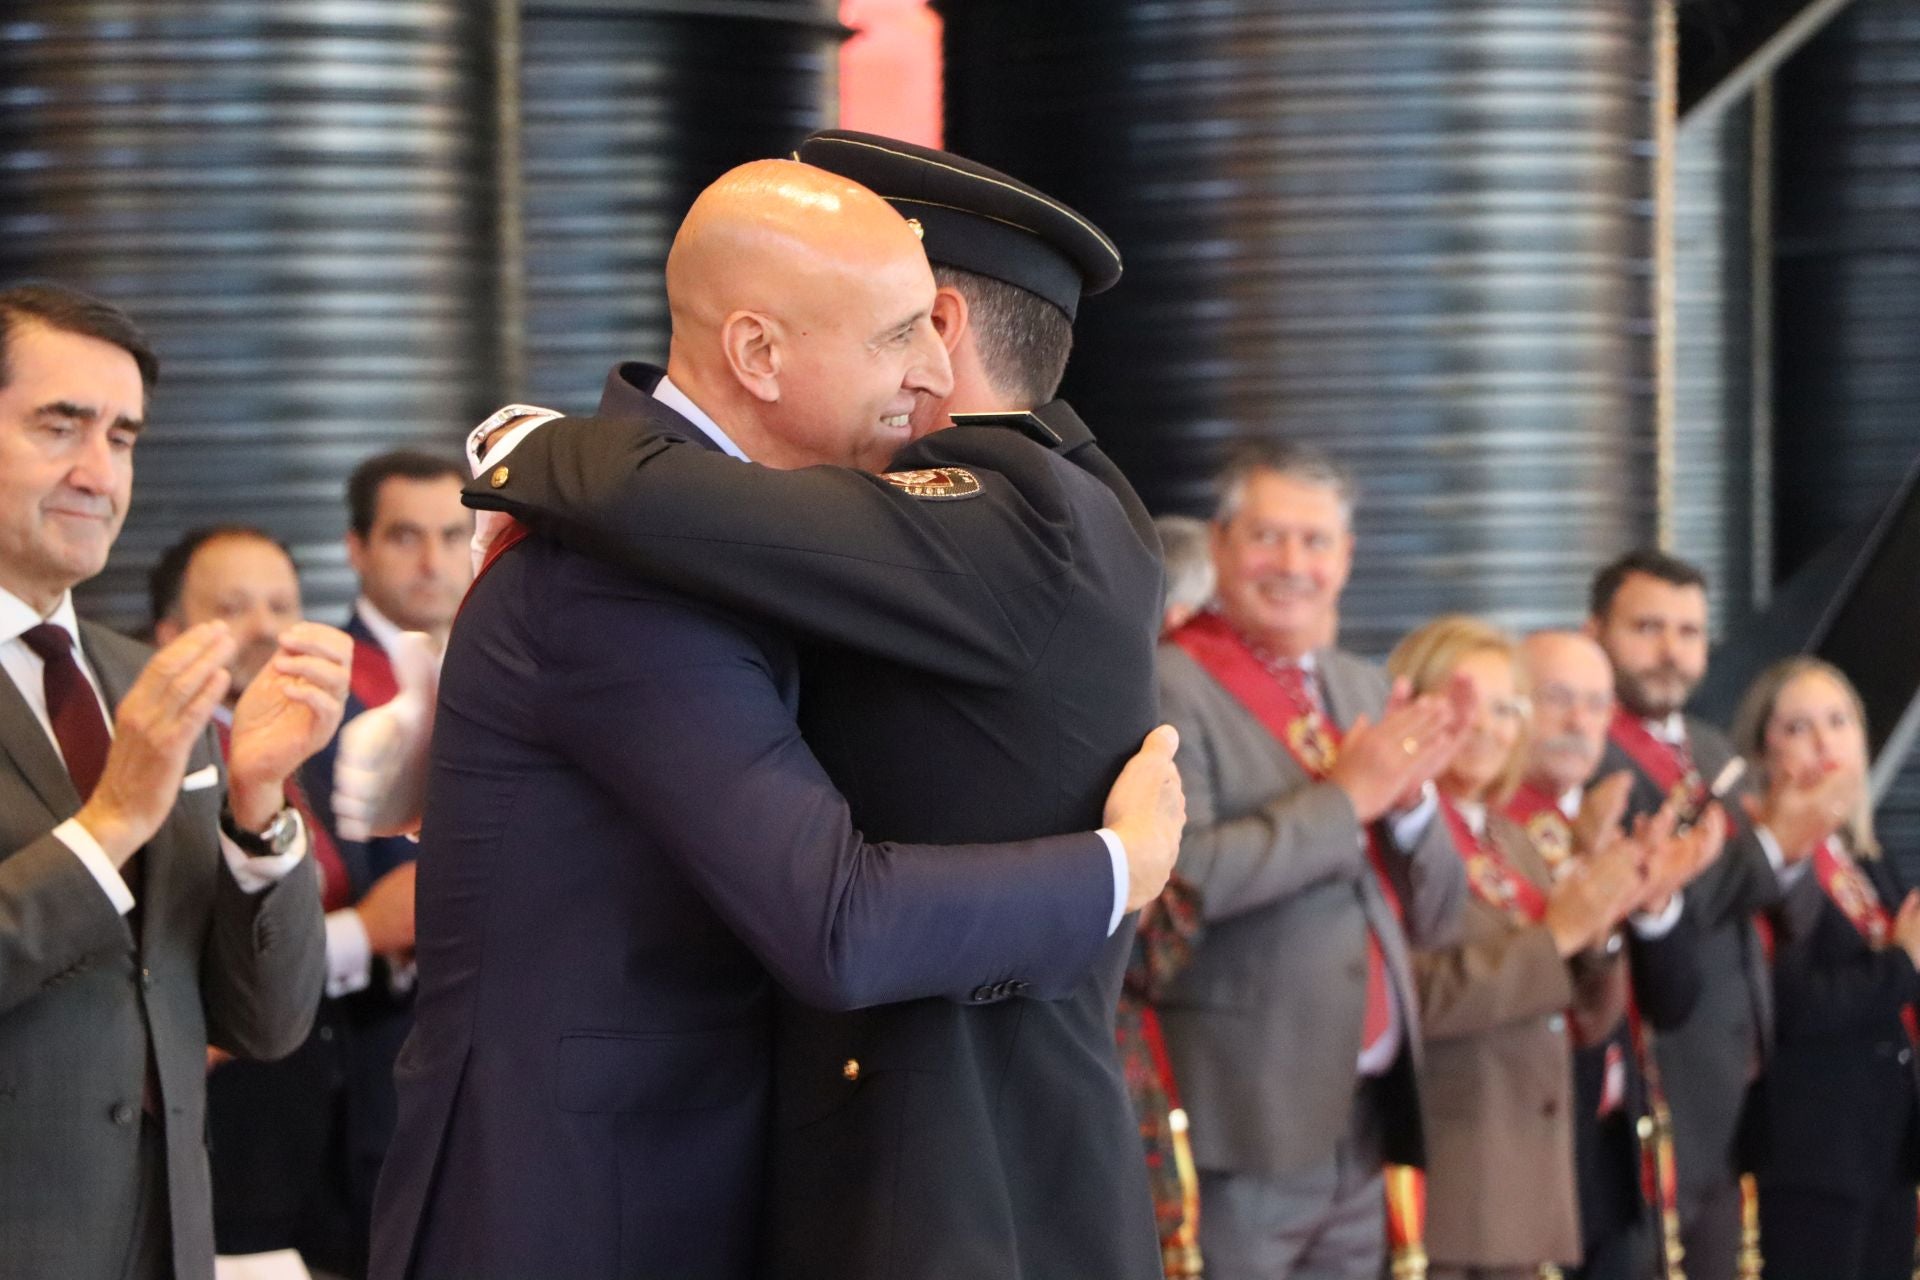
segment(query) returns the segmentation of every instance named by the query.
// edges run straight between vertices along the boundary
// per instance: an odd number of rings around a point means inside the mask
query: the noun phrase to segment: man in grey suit
[[[1466,716],[1455,700],[1392,695],[1377,668],[1334,648],[1338,601],[1352,561],[1351,482],[1330,461],[1310,451],[1269,444],[1248,447],[1225,471],[1212,532],[1218,600],[1160,648],[1161,715],[1180,729],[1179,764],[1189,815],[1176,872],[1198,890],[1207,931],[1160,1009],[1175,1076],[1193,1125],[1193,1144],[1202,1179],[1201,1251],[1214,1280],[1284,1280],[1288,1277],[1378,1277],[1386,1247],[1381,1164],[1421,1162],[1422,1148],[1414,1071],[1421,1036],[1408,945],[1446,946],[1460,927],[1466,885],[1463,865],[1435,811],[1430,782],[1456,751]]]
[[[75,617],[70,588],[101,570],[128,508],[132,461],[156,364],[136,328],[115,308],[61,288],[38,286],[0,290],[0,1006],[0,1271],[37,1280],[199,1280],[212,1274],[213,1250],[203,1123],[207,1045],[254,1057],[286,1053],[304,1038],[325,973],[319,894],[300,820],[282,801],[286,776],[329,737],[341,714],[350,646],[338,631],[304,625],[291,629],[236,707],[225,780],[207,721],[227,688],[234,643],[224,622],[193,628],[159,653]]]

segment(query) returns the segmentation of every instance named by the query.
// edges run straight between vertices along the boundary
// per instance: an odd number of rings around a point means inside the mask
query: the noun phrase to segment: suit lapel
[[[1315,662],[1315,670],[1326,705],[1326,713],[1343,733],[1350,728],[1354,720],[1365,709],[1357,705],[1361,700],[1347,678],[1347,674],[1331,650],[1321,650]]]
[[[64,763],[52,741],[11,679],[0,678],[0,752],[6,755],[38,795],[50,813],[62,820],[77,811],[81,803]]]

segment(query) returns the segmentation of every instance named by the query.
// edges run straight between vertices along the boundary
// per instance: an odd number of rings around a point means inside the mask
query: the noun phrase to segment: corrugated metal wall
[[[1675,154],[1674,458],[1671,527],[1674,551],[1700,565],[1707,572],[1713,631],[1719,637],[1739,627],[1771,584],[1770,565],[1756,562],[1756,528],[1769,514],[1756,508],[1756,420],[1754,284],[1753,105],[1748,101],[1708,119],[1690,122],[1680,131]]]
[[[133,511],[108,571],[82,593],[88,613],[128,627],[145,620],[145,571],[158,550],[189,525],[226,519],[261,523],[294,545],[317,607],[345,599],[343,479],[360,456],[392,444],[416,440],[453,451],[460,428],[497,401],[498,324],[492,274],[491,25],[484,6],[461,0],[339,0],[301,5],[247,6],[192,0],[10,0],[0,32],[0,278],[48,277],[87,287],[124,306],[149,329],[163,358],[163,378],[138,455]]]
[[[610,0],[523,0],[522,167],[528,384],[518,397],[573,411],[591,409],[608,368],[620,359],[665,360],[668,329],[662,273],[673,233],[697,193],[726,169],[748,160],[789,153],[810,132],[834,121],[840,28],[833,0]]]
[[[1419,0],[1289,0],[1257,6],[1225,0],[954,0],[940,7],[947,23],[948,145],[1009,170],[1083,208],[1117,239],[1129,269],[1117,291],[1084,305],[1068,392],[1157,510],[1197,510],[1225,446],[1242,435],[1269,434],[1317,440],[1353,464],[1363,484],[1359,562],[1345,603],[1347,643],[1377,653],[1408,627],[1450,607],[1483,611],[1519,628],[1578,618],[1589,574],[1600,560],[1656,534],[1652,316],[1652,45],[1648,6],[1629,0],[1491,0],[1435,6]]]
[[[1778,78],[1777,412],[1775,468],[1780,570],[1784,577],[1842,531],[1871,515],[1886,501],[1920,453],[1920,0],[1859,0],[1786,66]],[[1881,805],[1882,838],[1912,869],[1920,866],[1920,754],[1910,758]]]

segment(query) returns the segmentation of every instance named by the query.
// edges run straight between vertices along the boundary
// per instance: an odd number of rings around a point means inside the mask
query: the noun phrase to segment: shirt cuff
[[[98,883],[118,913],[125,916],[135,907],[135,900],[123,877],[93,836],[77,819],[69,819],[55,828],[51,833],[72,851]]]
[[[1782,887],[1789,888],[1798,883],[1811,862],[1810,858],[1788,866],[1783,850],[1774,834],[1764,826],[1756,825],[1753,829],[1755,837]]]
[[[1124,844],[1115,832],[1106,828],[1100,828],[1096,833],[1106,845],[1111,861],[1114,890],[1113,908],[1106,936],[1112,937],[1126,913],[1126,906],[1130,884],[1130,873]]]
[[[1390,829],[1395,843],[1403,851],[1411,851],[1425,835],[1438,810],[1438,795],[1433,783],[1429,781],[1423,785],[1421,798],[1411,809],[1390,819]]]
[[[365,989],[370,984],[372,956],[370,942],[364,924],[356,911],[350,907],[328,913],[325,917],[326,954],[328,967],[326,993],[328,997],[337,998]]]
[[[1654,916],[1644,912],[1636,912],[1629,917],[1630,926],[1638,937],[1646,941],[1657,941],[1667,936],[1677,926],[1684,909],[1684,898],[1682,893],[1676,892],[1672,896],[1666,909]]]
[[[492,414],[468,435],[467,456],[474,477],[478,478],[500,462],[534,429],[564,415],[551,409],[523,404],[510,404]],[[487,437],[507,423],[520,418],[530,419],[512,430],[490,449],[486,445]]]
[[[237,884],[243,892],[250,895],[262,892],[278,883],[305,858],[308,848],[308,837],[305,822],[296,809],[294,816],[298,829],[292,847],[284,854],[269,856],[251,856],[221,832],[220,845],[227,864]]]

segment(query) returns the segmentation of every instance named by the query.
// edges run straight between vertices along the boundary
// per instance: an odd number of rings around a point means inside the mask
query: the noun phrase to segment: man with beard
[[[1657,1158],[1652,1125],[1660,1120],[1656,1078],[1642,1068],[1648,1043],[1635,1018],[1660,1031],[1677,1026],[1691,1013],[1700,991],[1694,923],[1685,910],[1679,887],[1718,856],[1724,839],[1724,817],[1716,806],[1688,833],[1672,836],[1672,806],[1657,827],[1629,837],[1621,825],[1631,775],[1622,770],[1589,787],[1606,749],[1614,709],[1613,676],[1605,654],[1593,640],[1574,631],[1543,631],[1525,638],[1522,655],[1530,677],[1533,723],[1526,774],[1507,811],[1527,832],[1556,876],[1577,873],[1581,860],[1603,854],[1622,840],[1635,839],[1647,878],[1641,909],[1608,947],[1629,943],[1636,1011],[1594,1042],[1576,1046],[1574,1054],[1574,1137],[1583,1257],[1577,1280],[1629,1280],[1652,1273],[1664,1197],[1646,1202],[1642,1172]]]
[[[1749,1088],[1761,1071],[1772,1037],[1771,979],[1755,916],[1780,906],[1786,893],[1819,892],[1804,872],[1804,861],[1845,818],[1846,799],[1829,779],[1805,788],[1780,785],[1764,797],[1741,793],[1724,851],[1686,890],[1686,912],[1697,924],[1702,988],[1693,1012],[1678,1027],[1656,1038],[1656,1056],[1672,1110],[1682,1237],[1689,1280],[1734,1280],[1740,1247],[1739,1131]],[[1735,753],[1724,733],[1682,709],[1706,672],[1708,617],[1704,577],[1697,568],[1662,552],[1640,549],[1602,568],[1593,581],[1587,632],[1601,645],[1613,668],[1618,700],[1601,772],[1631,771],[1627,816],[1652,815],[1673,801],[1694,804]]]

